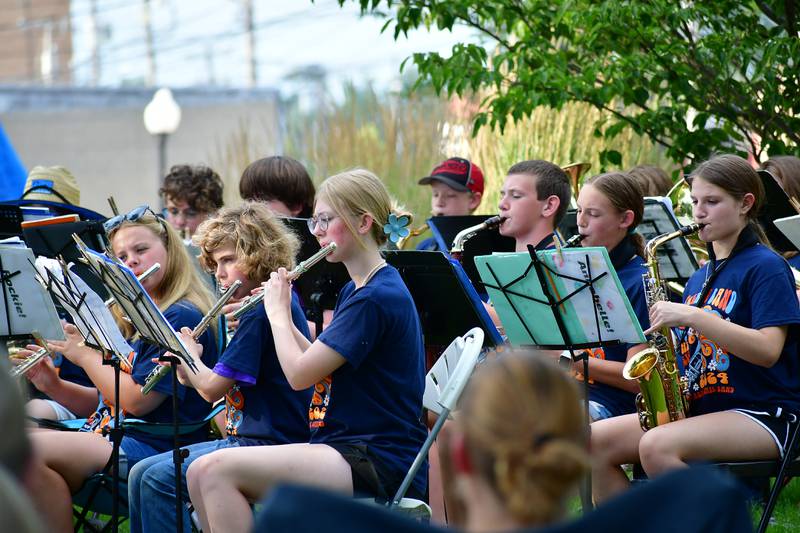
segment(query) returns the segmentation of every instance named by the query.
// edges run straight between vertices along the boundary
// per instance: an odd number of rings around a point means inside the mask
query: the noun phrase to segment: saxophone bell
[[[677,357],[670,327],[663,327],[654,331],[648,343],[649,347],[633,355],[623,366],[623,378],[638,381],[640,389],[636,402],[641,427],[645,431],[666,423],[685,418],[688,414],[688,383],[685,378],[680,376],[677,364]],[[660,246],[673,239],[690,235],[700,230],[705,224],[694,223],[655,237],[646,243],[645,256],[648,272],[642,276],[647,304],[649,309],[658,302],[667,300],[667,287],[660,275],[657,251]]]

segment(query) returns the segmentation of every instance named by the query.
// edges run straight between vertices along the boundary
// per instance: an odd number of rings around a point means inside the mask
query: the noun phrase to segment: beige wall
[[[0,0],[0,82],[7,83],[43,82],[48,83],[70,83],[69,63],[72,51],[70,19],[70,0]],[[43,78],[41,59],[44,45],[48,38],[52,51],[52,70],[50,79]]]
[[[121,211],[146,203],[157,207],[158,173],[157,139],[148,134],[143,125],[142,110],[149,98],[143,98],[141,105],[117,107],[76,107],[66,110],[64,104],[54,108],[48,105],[14,106],[6,110],[0,109],[0,121],[27,170],[36,165],[62,165],[74,172],[81,189],[81,203],[88,208],[109,214],[107,196],[113,195]],[[231,154],[244,146],[250,153],[250,158],[279,152],[278,106],[276,97],[255,101],[227,101],[182,103],[180,92],[176,92],[176,98],[182,109],[182,119],[179,129],[169,138],[167,148],[167,167],[179,163],[206,163],[219,172],[225,182],[226,203],[238,200],[238,183],[242,154]]]

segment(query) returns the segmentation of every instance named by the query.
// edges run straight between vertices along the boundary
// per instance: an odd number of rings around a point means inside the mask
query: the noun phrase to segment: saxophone
[[[663,327],[653,333],[649,343],[649,347],[637,353],[628,360],[623,369],[623,376],[629,380],[638,380],[641,392],[636,396],[636,405],[642,430],[646,431],[660,425],[685,418],[688,414],[688,383],[685,378],[680,376],[677,365],[676,352],[670,327]],[[695,233],[702,228],[702,224],[690,224],[672,232],[660,235],[647,242],[645,249],[645,256],[648,272],[642,276],[648,309],[658,302],[667,300],[667,288],[660,276],[657,249],[668,241]]]
[[[461,263],[464,249],[465,243],[479,232],[488,229],[493,229],[499,226],[505,219],[499,215],[497,215],[487,219],[482,223],[466,228],[458,233],[455,237],[452,244],[449,253],[452,257]]]

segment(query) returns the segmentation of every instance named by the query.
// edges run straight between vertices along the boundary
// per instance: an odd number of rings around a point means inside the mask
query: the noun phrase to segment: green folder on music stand
[[[502,322],[511,345],[533,345],[546,348],[585,348],[614,343],[645,343],[645,338],[636,316],[612,265],[606,249],[601,247],[535,251],[536,262],[529,253],[503,253],[476,257],[475,262],[493,305]]]

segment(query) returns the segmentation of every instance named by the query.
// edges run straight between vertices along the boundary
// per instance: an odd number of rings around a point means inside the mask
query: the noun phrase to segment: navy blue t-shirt
[[[425,373],[424,354],[420,323],[412,297],[395,268],[387,265],[380,269],[366,285],[356,290],[352,281],[345,286],[339,296],[331,323],[318,339],[348,361],[315,386],[309,413],[312,443],[364,445],[401,478],[407,472],[428,433],[421,420]],[[420,493],[425,493],[427,482],[427,467],[422,467],[412,484]]]
[[[800,270],[800,254],[796,255],[795,255],[787,260],[790,266],[796,269]]]
[[[643,283],[643,275],[648,273],[644,259],[635,254],[630,260],[617,270],[618,277],[643,330],[649,329],[649,315]],[[589,398],[603,405],[615,416],[631,413],[635,411],[635,394],[610,385],[589,380]],[[596,348],[591,350],[591,355],[601,359],[625,363],[628,351],[634,345],[627,343],[605,348]]]
[[[288,383],[278,360],[271,328],[263,306],[258,306],[244,315],[230,344],[220,357],[214,370],[217,374],[237,381],[226,394],[226,430],[230,436],[254,441],[250,444],[284,444],[309,441],[307,411],[311,396],[311,388],[296,392]],[[307,339],[311,336],[297,296],[293,293],[291,310],[293,323]]]
[[[177,391],[179,400],[178,409],[178,422],[192,422],[202,419],[209,413],[211,406],[194,389],[178,384]],[[131,346],[136,353],[132,375],[133,380],[143,386],[147,377],[156,364],[152,359],[161,356],[161,349],[139,339]],[[193,304],[185,300],[180,300],[169,307],[162,313],[176,332],[183,327],[194,328],[204,316]],[[158,382],[153,390],[167,396],[154,410],[138,418],[151,422],[171,423],[173,419],[172,396],[172,376],[170,375]],[[197,341],[203,346],[202,362],[212,368],[217,361],[217,345],[210,327]],[[163,437],[150,435],[133,430],[127,430],[126,435],[148,444],[160,451],[165,451],[172,448],[172,435]],[[181,436],[181,443],[185,445],[205,440],[207,429],[202,428],[193,433]]]
[[[794,282],[786,261],[776,253],[760,243],[741,249],[725,262],[710,261],[693,275],[687,283],[684,295],[685,304],[695,305],[700,295],[704,282],[716,267],[717,273],[711,282],[711,288],[702,305],[704,311],[714,313],[724,319],[744,327],[754,329],[786,325],[790,326],[785,344],[778,362],[770,368],[754,365],[728,352],[725,347],[689,328],[675,328],[681,356],[678,361],[689,382],[690,402],[690,414],[696,415],[738,408],[773,410],[777,407],[797,411],[800,406],[800,365],[798,361],[798,339],[795,324],[800,323],[800,310],[794,288]]]

